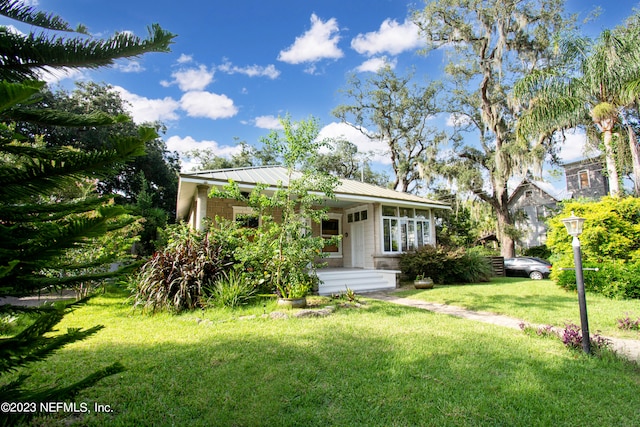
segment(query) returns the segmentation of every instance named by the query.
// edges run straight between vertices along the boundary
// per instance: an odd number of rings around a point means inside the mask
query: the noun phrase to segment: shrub
[[[484,281],[488,281],[492,273],[492,269],[488,260],[479,254],[467,251],[463,248],[451,249],[443,247],[424,246],[415,251],[402,254],[400,260],[400,268],[406,276],[414,278],[420,275],[431,277],[436,284],[456,283],[470,283]]]
[[[522,321],[519,325],[520,329],[529,335],[535,335],[543,337],[560,338],[565,346],[573,350],[582,350],[582,333],[580,327],[572,323],[566,323],[564,329],[558,329],[550,325],[544,325],[536,328]],[[590,343],[591,353],[595,355],[602,355],[603,351],[611,350],[611,341],[608,339],[598,334],[592,334],[590,337]]]
[[[583,274],[585,286],[585,290],[596,293],[599,293],[610,298],[627,299],[636,299],[640,298],[640,262],[634,262],[610,261],[606,263],[587,263],[583,264],[583,268],[598,268],[598,271],[584,270]],[[553,270],[551,278],[555,280],[558,285],[567,290],[576,290],[576,278],[574,270],[560,270],[557,268]],[[564,257],[554,265],[562,265],[573,266],[573,258]]]
[[[571,245],[572,238],[567,234],[561,219],[569,216],[571,212],[586,219],[583,232],[580,238],[584,267],[599,267],[599,272],[584,271],[585,289],[613,298],[640,298],[640,198],[630,197],[620,199],[607,197],[597,202],[582,202],[576,201],[565,203],[563,210],[559,215],[549,220],[549,228],[547,244],[552,251],[555,268],[551,276],[562,288],[575,289],[575,271],[559,271],[558,266],[573,267],[573,251]]]
[[[639,330],[640,332],[640,317],[635,320],[633,320],[628,313],[624,318],[617,319],[618,327],[619,329],[626,330]]]
[[[228,307],[233,308],[248,304],[254,297],[256,293],[256,288],[250,280],[243,274],[234,269],[227,273],[223,273],[213,285],[205,286],[204,292],[209,296],[206,304],[221,307]]]
[[[153,312],[160,310],[167,310],[175,312],[196,308],[200,305],[203,292],[203,286],[213,281],[234,263],[230,253],[225,250],[225,244],[216,239],[214,232],[199,232],[188,230],[186,225],[180,225],[171,229],[171,235],[168,245],[163,251],[155,253],[152,257],[142,268],[139,274],[133,279],[134,295],[134,306],[140,306],[145,310]]]
[[[563,207],[563,211],[555,217],[549,220],[549,228],[547,245],[556,257],[572,253],[571,243],[572,239],[567,233],[561,219],[568,217],[573,212],[577,215],[586,219],[583,232],[580,237],[584,261],[601,263],[608,261],[636,261],[640,259],[640,198],[629,197],[621,199],[606,197],[600,201],[584,203],[576,201],[566,203]]]
[[[552,253],[546,245],[539,245],[541,246],[536,246],[528,248],[523,251],[523,256],[535,257],[547,260],[551,257]]]
[[[565,328],[561,333],[561,341],[569,348],[579,350],[577,349],[582,349],[582,333],[580,328],[576,325],[572,323],[565,324]],[[598,354],[610,348],[611,344],[610,340],[607,339],[598,334],[591,334],[589,342],[590,342],[591,352],[594,354]]]

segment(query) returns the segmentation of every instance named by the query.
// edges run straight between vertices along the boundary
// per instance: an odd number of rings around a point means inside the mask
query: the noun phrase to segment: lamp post
[[[583,351],[588,354],[590,353],[590,338],[586,303],[583,273],[579,235],[582,233],[583,225],[585,218],[575,216],[572,210],[571,216],[562,220],[566,228],[569,235],[573,236],[572,245],[573,249],[577,289],[581,323],[582,337],[582,343]]]

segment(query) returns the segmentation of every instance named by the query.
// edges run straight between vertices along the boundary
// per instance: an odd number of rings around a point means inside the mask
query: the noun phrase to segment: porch
[[[321,295],[327,295],[343,293],[349,288],[357,293],[374,291],[388,289],[395,289],[397,286],[397,275],[401,273],[399,270],[380,270],[356,268],[326,268],[316,270],[320,281],[318,292]]]

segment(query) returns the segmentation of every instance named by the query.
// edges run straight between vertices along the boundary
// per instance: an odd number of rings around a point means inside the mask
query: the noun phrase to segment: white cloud
[[[39,78],[46,82],[46,83],[50,85],[54,85],[66,79],[74,80],[74,81],[87,79],[87,75],[84,71],[79,69],[65,68],[59,68],[45,67],[44,70],[38,72]]]
[[[394,70],[397,64],[397,59],[389,60],[385,57],[375,57],[377,58],[372,58],[364,62],[359,66],[356,69],[357,72],[374,72],[374,73],[378,71],[382,68],[388,65]]]
[[[194,91],[201,91],[213,81],[214,74],[214,70],[208,70],[206,66],[201,65],[197,68],[185,69],[172,73],[173,81],[169,82],[165,81],[161,81],[162,86],[167,87],[176,83],[183,92]]]
[[[250,77],[267,77],[271,79],[276,79],[280,75],[280,71],[272,64],[265,66],[253,65],[244,67],[240,67],[233,65],[230,61],[227,61],[218,67],[219,70],[228,74],[233,74],[237,73],[246,75]]]
[[[273,130],[279,130],[283,129],[278,117],[271,115],[263,116],[256,117],[254,122],[256,127],[264,129]]]
[[[220,156],[229,158],[235,154],[239,153],[242,148],[238,145],[231,146],[221,145],[217,142],[212,140],[205,140],[197,141],[191,136],[182,137],[176,136],[172,136],[167,139],[166,144],[168,151],[176,151],[180,154],[181,162],[181,170],[184,172],[193,171],[199,164],[184,154],[188,151],[197,149],[200,150],[206,149],[211,150]]]
[[[213,119],[226,118],[231,117],[237,114],[238,110],[233,101],[225,95],[221,95],[204,91],[192,91],[184,94],[180,101],[181,108],[186,111],[190,117],[203,117]]]
[[[278,60],[291,64],[309,63],[313,63],[323,59],[337,59],[343,57],[344,53],[339,49],[337,45],[340,39],[338,23],[336,19],[332,18],[324,23],[317,15],[311,14],[311,28],[301,36],[297,37],[294,43],[286,49],[279,52]]]
[[[388,154],[388,148],[386,144],[379,140],[374,140],[366,136],[358,130],[347,124],[334,122],[322,127],[317,138],[321,140],[327,138],[343,139],[355,144],[360,152],[365,153],[371,152],[373,155],[371,159],[374,162],[378,162],[384,164],[391,164]]]
[[[182,64],[189,63],[193,61],[193,57],[191,55],[181,54],[177,61],[178,64]]]
[[[114,89],[119,92],[121,97],[131,105],[127,109],[131,112],[134,122],[139,123],[169,120],[177,120],[178,116],[176,112],[180,105],[177,101],[169,97],[161,99],[151,99],[134,94],[119,86],[114,86]]]
[[[419,28],[411,20],[407,19],[401,24],[394,20],[386,19],[381,25],[378,31],[357,35],[351,42],[351,47],[359,53],[371,56],[383,53],[388,53],[394,55],[419,47],[421,43],[419,33]]]
[[[585,158],[585,148],[587,140],[586,133],[582,130],[573,129],[565,132],[565,141],[558,141],[560,148],[558,156],[561,161],[566,163],[576,161]]]
[[[468,116],[461,114],[449,114],[447,117],[446,122],[446,126],[451,127],[458,127],[462,126],[463,127],[471,124],[471,120]]]
[[[128,60],[130,61],[120,62],[115,64],[114,67],[116,69],[126,73],[139,73],[144,71],[145,69],[138,61],[132,60]]]
[[[7,32],[12,34],[25,36],[26,34],[20,31],[19,29],[12,25],[8,25],[4,27]]]

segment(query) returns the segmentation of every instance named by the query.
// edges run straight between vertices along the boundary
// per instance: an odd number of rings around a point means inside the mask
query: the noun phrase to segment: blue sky
[[[424,3],[393,0],[240,0],[226,1],[110,0],[40,0],[34,3],[38,9],[57,13],[73,25],[83,22],[92,34],[105,37],[117,31],[129,31],[144,37],[147,24],[156,23],[177,35],[170,54],[147,54],[136,60],[121,61],[111,69],[89,70],[55,79],[60,86],[70,88],[74,79],[88,79],[113,85],[131,105],[131,111],[136,121],[161,120],[168,128],[164,138],[170,150],[183,151],[199,147],[214,149],[221,155],[231,155],[237,148],[234,137],[253,145],[277,125],[277,116],[289,113],[295,121],[313,116],[321,121],[323,136],[345,136],[358,144],[363,151],[384,149],[382,145],[367,141],[347,126],[338,124],[330,111],[345,100],[338,93],[353,72],[365,78],[384,61],[393,65],[399,74],[414,66],[420,79],[427,75],[437,79],[444,63],[437,55],[421,56],[415,52],[421,45],[415,30],[407,19],[411,10]],[[603,28],[612,28],[632,13],[637,1],[568,0],[567,9],[583,18],[598,5],[602,8],[601,16],[586,27],[584,32],[596,36]],[[579,154],[579,149],[564,151],[568,161]],[[385,168],[385,157],[381,154],[376,158],[380,167]],[[190,170],[189,159],[184,159],[183,170]],[[0,18],[0,25],[14,23]],[[25,33],[30,28],[17,27]],[[571,142],[573,148],[580,144]]]

